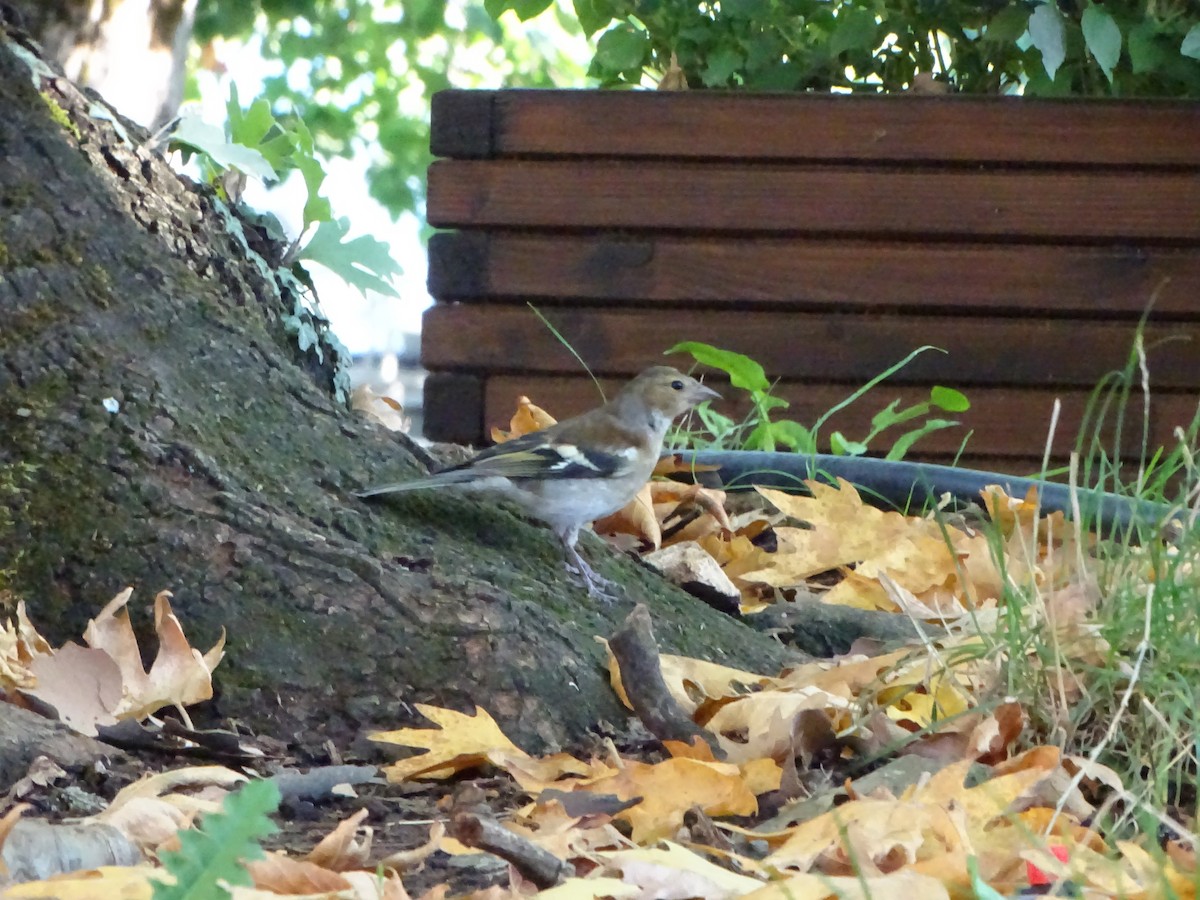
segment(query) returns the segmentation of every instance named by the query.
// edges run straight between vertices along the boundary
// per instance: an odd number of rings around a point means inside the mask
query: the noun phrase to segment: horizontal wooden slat
[[[447,91],[433,97],[432,148],[435,155],[470,157],[553,155],[860,161],[940,161],[1070,165],[1200,166],[1200,107],[1195,102],[1084,100],[1054,100],[996,97],[849,96],[798,94],[756,95],[724,92],[508,91],[497,92]]]
[[[1038,470],[1045,449],[1055,400],[1061,400],[1062,408],[1053,439],[1051,460],[1063,461],[1074,449],[1089,398],[1089,392],[982,388],[969,392],[973,408],[959,415],[942,415],[959,421],[961,426],[932,433],[913,446],[912,457],[946,462],[958,457],[964,438],[972,432],[961,457],[963,465],[1026,473]],[[462,417],[454,435],[435,434],[431,437],[476,444],[487,443],[491,427],[506,428],[520,396],[525,395],[560,419],[575,415],[600,403],[596,387],[588,377],[582,376],[494,376],[486,380],[482,410],[470,395],[444,397]],[[851,438],[863,438],[868,432],[872,415],[895,398],[905,405],[929,398],[927,388],[882,386],[837,414],[822,429],[821,449],[828,449],[828,435],[838,429]],[[790,418],[809,426],[853,391],[852,387],[824,384],[780,383],[774,392],[792,405],[774,414],[776,419]],[[1165,393],[1152,398],[1149,446],[1174,445],[1173,428],[1189,424],[1197,404],[1192,395]],[[726,396],[717,408],[733,417],[745,416],[749,407],[745,395],[716,380],[708,380]],[[1136,400],[1138,427],[1127,427],[1120,446],[1125,459],[1134,461],[1142,440],[1140,402]],[[883,433],[872,445],[874,452],[884,453],[904,428]],[[1101,430],[1102,446],[1111,454],[1116,448],[1111,415]],[[624,380],[607,378],[600,381],[610,398]],[[1096,427],[1090,422],[1089,438]]]
[[[1156,293],[1155,314],[1200,317],[1200,248],[1188,250],[1028,245],[930,245],[793,239],[649,236],[644,238],[509,233],[456,232],[435,234],[429,245],[429,289],[437,299],[587,300],[618,305],[669,304],[752,304],[781,308],[835,305],[840,309],[911,306],[929,312],[942,308],[962,312],[1016,311],[1097,316],[1139,316]]]
[[[608,375],[634,372],[661,359],[664,350],[681,340],[697,340],[743,353],[764,362],[772,376],[827,382],[863,383],[882,372],[915,348],[929,343],[949,352],[926,352],[895,376],[896,383],[941,383],[956,387],[975,385],[1093,386],[1106,372],[1124,367],[1135,332],[1132,324],[1054,319],[1023,320],[988,317],[969,319],[935,316],[768,313],[678,310],[674,312],[548,308],[542,312],[594,370]],[[422,350],[423,365],[435,370],[548,373],[577,371],[578,362],[530,311],[522,307],[459,304],[434,306],[425,314]],[[1199,324],[1147,325],[1146,338],[1153,388],[1193,388],[1200,383]]]
[[[510,227],[667,230],[683,232],[772,233],[954,239],[1195,242],[1200,239],[1200,176],[1178,173],[977,171],[910,171],[894,169],[643,162],[636,165],[588,161],[441,161],[429,168],[428,220],[437,227]]]

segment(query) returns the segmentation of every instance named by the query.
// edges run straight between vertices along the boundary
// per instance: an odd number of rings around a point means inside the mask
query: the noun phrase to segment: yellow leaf
[[[745,577],[778,587],[797,586],[813,575],[854,564],[861,575],[870,577],[885,571],[910,590],[919,591],[943,582],[955,572],[955,559],[934,523],[880,510],[864,503],[850,482],[840,479],[837,488],[815,481],[805,482],[814,496],[798,497],[774,490],[759,488],[760,493],[782,511],[809,524],[810,528],[776,528],[779,548],[770,566]]]
[[[372,740],[426,750],[426,753],[396,762],[384,769],[390,782],[399,782],[422,775],[431,778],[444,778],[462,770],[476,767],[488,761],[488,752],[499,751],[514,756],[527,755],[504,735],[490,715],[477,706],[473,716],[450,710],[417,703],[416,709],[438,727],[430,729],[406,728],[393,731],[375,732],[367,736]]]
[[[107,866],[94,869],[71,872],[40,881],[23,883],[6,887],[0,896],[5,900],[21,900],[39,898],[43,900],[138,900],[151,900],[155,880],[161,876],[160,871],[146,865],[132,867]]]
[[[510,428],[508,432],[495,428],[491,430],[492,440],[497,443],[501,443],[523,435],[541,430],[556,423],[556,419],[544,410],[532,403],[529,397],[521,396],[518,400],[518,407],[510,422]]]
[[[941,880],[904,870],[884,876],[869,877],[853,876],[831,877],[823,875],[802,874],[767,885],[754,892],[743,895],[743,900],[949,900],[950,895]]]
[[[626,761],[620,771],[592,782],[581,789],[600,794],[613,794],[624,800],[641,797],[640,803],[619,813],[616,817],[630,823],[634,843],[644,844],[672,834],[681,826],[684,812],[697,805],[709,816],[749,815],[757,811],[757,800],[742,778],[741,772],[733,765],[678,758],[654,764]]]

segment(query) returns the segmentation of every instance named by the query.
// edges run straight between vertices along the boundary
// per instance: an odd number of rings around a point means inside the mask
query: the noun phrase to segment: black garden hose
[[[871,495],[902,510],[948,494],[961,503],[980,504],[980,491],[988,485],[999,485],[1011,496],[1024,497],[1031,486],[1037,488],[1042,509],[1073,515],[1072,492],[1068,485],[997,473],[925,463],[886,460],[875,458],[781,452],[707,450],[684,455],[685,460],[720,467],[719,476],[726,489],[749,489],[753,484],[795,492],[814,471],[819,479],[832,482],[840,476]],[[1160,526],[1172,511],[1169,505],[1133,499],[1106,492],[1081,488],[1076,491],[1083,521],[1104,534],[1120,534],[1136,526]]]

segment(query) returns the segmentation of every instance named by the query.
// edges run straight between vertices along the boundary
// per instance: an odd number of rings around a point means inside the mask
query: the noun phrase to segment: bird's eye
[[[683,390],[684,384],[682,380],[677,379],[671,382],[671,388],[677,391]]]

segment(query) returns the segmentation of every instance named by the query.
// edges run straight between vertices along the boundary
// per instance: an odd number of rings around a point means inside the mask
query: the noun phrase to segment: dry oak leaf
[[[950,894],[944,884],[936,878],[914,872],[901,870],[885,876],[865,877],[861,875],[832,877],[824,875],[799,874],[764,886],[758,890],[743,896],[744,900],[950,900]]]
[[[123,679],[119,667],[107,652],[97,649],[85,648],[73,643],[68,643],[51,654],[37,656],[30,665],[29,669],[35,684],[22,692],[53,707],[60,721],[81,734],[96,737],[98,727],[113,725],[118,721],[116,714],[122,701]]]
[[[641,797],[641,803],[617,813],[616,818],[630,823],[634,843],[644,844],[673,834],[682,825],[684,813],[693,806],[698,806],[709,816],[750,815],[757,811],[757,798],[748,786],[737,766],[725,763],[711,763],[681,758],[650,764],[626,760],[619,771],[574,788],[600,794],[612,794],[623,800]]]
[[[350,889],[350,884],[342,875],[307,860],[291,859],[281,852],[269,852],[261,859],[246,861],[244,864],[257,890],[269,892],[279,895],[329,895]]]
[[[194,766],[145,776],[121,789],[105,810],[85,820],[106,823],[118,829],[144,852],[153,852],[175,837],[180,829],[189,827],[198,814],[218,811],[226,795],[247,780],[244,775],[221,766]]]
[[[842,478],[836,487],[816,481],[805,482],[814,496],[802,497],[760,487],[758,492],[784,513],[812,525],[810,529],[776,527],[779,548],[770,566],[742,577],[779,587],[800,585],[814,575],[854,564],[861,575],[870,577],[886,571],[915,593],[946,582],[956,571],[956,558],[947,546],[937,524],[881,510],[864,503],[853,486]]]
[[[34,686],[35,680],[29,667],[36,658],[54,653],[52,647],[37,631],[28,618],[24,601],[18,601],[15,622],[0,622],[0,689],[22,689]]]
[[[494,442],[501,443],[534,432],[541,430],[555,424],[557,420],[547,412],[531,402],[530,398],[522,395],[518,400],[518,407],[510,421],[509,432],[496,428],[491,428],[491,437]]]
[[[182,712],[182,706],[210,699],[212,695],[212,672],[222,659],[225,634],[223,630],[217,643],[204,654],[192,648],[169,604],[170,591],[161,591],[154,600],[155,628],[159,643],[158,652],[148,674],[145,670],[126,606],[132,594],[132,588],[127,588],[111,600],[86,629],[83,637],[90,647],[105,651],[121,670],[123,697],[114,714],[121,719],[143,719],[164,706],[173,706]],[[184,714],[185,724],[190,724]]]
[[[402,404],[390,396],[378,393],[367,384],[363,384],[352,391],[350,401],[351,409],[364,414],[391,431],[408,432],[411,427],[411,420],[403,414],[405,409]]]
[[[1,900],[88,900],[151,900],[155,883],[161,875],[161,870],[147,865],[133,866],[107,866],[57,875],[45,880],[22,883],[6,887],[0,895]]]
[[[362,824],[369,814],[369,809],[362,808],[341,822],[327,835],[305,856],[304,860],[326,869],[338,872],[364,868],[369,860],[373,836],[373,828]]]
[[[395,783],[418,777],[437,779],[449,777],[460,771],[477,767],[491,761],[493,755],[505,760],[530,759],[527,754],[508,739],[491,716],[480,707],[476,707],[474,716],[425,704],[416,704],[416,709],[438,727],[434,728],[407,728],[391,731],[374,732],[368,736],[370,740],[426,750],[423,754],[398,761],[384,768],[389,781]]]
[[[853,711],[853,703],[848,700],[817,688],[803,687],[791,691],[765,690],[748,695],[721,707],[703,726],[715,735],[729,762],[739,764],[758,759],[784,760],[792,747],[798,721],[805,710],[818,710],[828,713],[835,723],[835,728],[848,724]]]
[[[612,815],[607,813],[589,813],[582,816],[569,814],[560,798],[547,801],[539,798],[516,812],[507,827],[561,859],[590,858],[600,851],[629,848],[633,844],[611,823]],[[597,806],[604,802],[604,798],[598,798]]]
[[[604,872],[619,872],[624,883],[639,886],[641,897],[668,898],[703,898],[707,900],[719,900],[742,896],[761,887],[763,881],[735,873],[708,860],[696,853],[670,841],[662,841],[659,847],[616,851],[600,854]]]
[[[702,705],[712,706],[712,701],[727,701],[776,684],[776,679],[703,660],[671,654],[661,654],[660,667],[664,681],[671,696],[688,715],[694,715]],[[621,680],[620,668],[610,649],[606,645],[610,682],[619,699],[629,709],[633,708]]]

